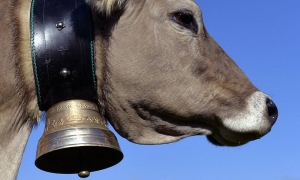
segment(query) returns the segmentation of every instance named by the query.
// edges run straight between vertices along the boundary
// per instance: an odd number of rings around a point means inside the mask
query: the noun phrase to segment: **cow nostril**
[[[267,98],[266,102],[269,118],[269,119],[272,124],[273,125],[276,121],[278,117],[278,110],[275,104],[271,99]]]

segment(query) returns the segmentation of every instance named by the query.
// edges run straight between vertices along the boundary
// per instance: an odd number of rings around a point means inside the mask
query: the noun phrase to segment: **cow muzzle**
[[[274,102],[265,94],[261,92],[257,91],[249,98],[247,102],[247,106],[239,113],[232,117],[228,118],[220,119],[220,123],[218,127],[209,135],[207,137],[210,142],[216,145],[223,146],[237,146],[245,144],[250,141],[258,139],[270,132],[272,127],[275,123],[278,117],[278,110]]]

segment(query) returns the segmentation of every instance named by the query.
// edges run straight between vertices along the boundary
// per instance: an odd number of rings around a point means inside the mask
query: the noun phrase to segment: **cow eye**
[[[175,12],[173,15],[173,20],[178,24],[181,26],[182,26],[191,30],[192,32],[197,33],[198,31],[198,27],[196,22],[193,16],[190,12]]]

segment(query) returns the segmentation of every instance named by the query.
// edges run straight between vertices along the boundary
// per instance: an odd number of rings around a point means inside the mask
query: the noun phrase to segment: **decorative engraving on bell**
[[[39,141],[36,158],[35,165],[42,170],[50,172],[68,174],[77,173],[81,177],[88,177],[90,172],[107,168],[119,163],[123,159],[123,154],[120,149],[116,138],[112,132],[108,129],[105,121],[100,114],[97,105],[91,102],[82,100],[72,100],[59,103],[53,106],[47,111],[46,124],[43,136]]]

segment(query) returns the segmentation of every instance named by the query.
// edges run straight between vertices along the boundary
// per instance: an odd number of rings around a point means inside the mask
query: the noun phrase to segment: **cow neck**
[[[79,99],[91,101],[97,103],[96,81],[94,59],[93,41],[94,37],[93,33],[92,16],[89,7],[84,0],[32,0],[30,21],[31,23],[31,42],[33,62],[33,71],[34,71],[39,107],[42,111],[47,110],[53,105],[62,101],[74,99]]]

